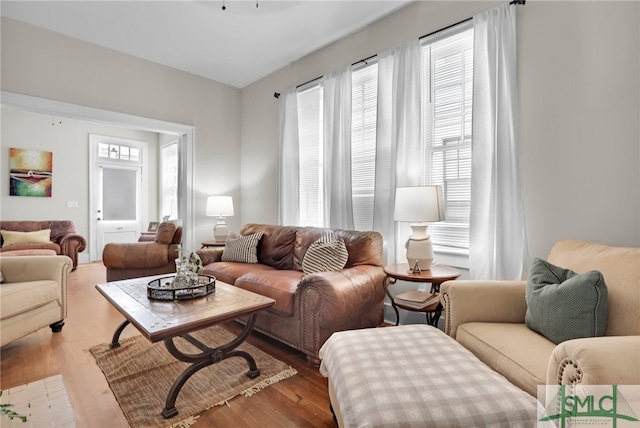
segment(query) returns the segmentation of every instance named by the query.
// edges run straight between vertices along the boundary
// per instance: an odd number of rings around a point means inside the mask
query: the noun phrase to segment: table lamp
[[[410,269],[415,273],[430,269],[434,258],[432,242],[427,232],[428,222],[441,221],[445,219],[444,202],[442,186],[422,186],[418,187],[401,187],[396,189],[396,194],[394,212],[394,221],[409,222],[412,232],[406,243],[406,256]]]
[[[225,242],[228,236],[228,230],[225,217],[234,216],[233,201],[231,196],[210,196],[207,198],[206,211],[206,216],[217,216],[216,223],[213,228],[214,240]]]

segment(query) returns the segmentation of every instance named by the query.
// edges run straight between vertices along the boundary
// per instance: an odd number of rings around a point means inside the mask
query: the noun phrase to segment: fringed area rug
[[[261,375],[251,380],[246,374],[249,368],[245,358],[233,357],[216,364],[203,368],[191,377],[182,388],[176,400],[177,416],[165,420],[161,414],[169,391],[173,383],[189,364],[176,360],[166,349],[162,342],[152,344],[141,335],[121,340],[120,348],[110,349],[108,344],[103,344],[93,347],[89,350],[102,370],[131,427],[188,427],[194,424],[199,414],[215,406],[223,404],[240,394],[250,396],[272,384],[295,375],[297,371],[285,363],[274,358],[246,342],[242,343],[237,349],[248,352],[255,360]],[[220,326],[215,326],[191,334],[211,348],[230,342],[235,336]],[[198,349],[183,339],[175,339],[176,346],[184,352],[199,353]]]

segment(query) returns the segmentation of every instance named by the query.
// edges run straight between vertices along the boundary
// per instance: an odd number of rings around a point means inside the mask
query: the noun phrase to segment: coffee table
[[[164,418],[170,418],[179,414],[174,404],[182,387],[190,377],[201,369],[232,357],[243,357],[250,366],[246,376],[253,379],[261,374],[253,357],[245,351],[235,350],[249,335],[255,323],[258,312],[271,307],[276,301],[272,299],[216,280],[216,291],[206,296],[188,300],[173,301],[153,300],[147,297],[147,285],[151,280],[168,276],[160,275],[105,283],[96,285],[97,290],[127,319],[115,330],[110,347],[115,348],[120,346],[119,337],[128,324],[133,324],[151,343],[163,341],[169,353],[177,359],[191,364],[175,380],[168,394],[162,414]],[[209,347],[189,334],[195,331],[207,328],[221,322],[238,318],[244,316],[250,317],[243,330],[237,337],[227,344],[214,348]],[[186,354],[176,347],[174,340],[178,335],[203,351],[198,354]]]

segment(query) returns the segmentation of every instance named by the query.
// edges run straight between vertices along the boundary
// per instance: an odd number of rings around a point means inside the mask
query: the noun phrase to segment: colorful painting
[[[52,193],[52,152],[26,149],[10,148],[10,196],[17,196],[51,197]]]

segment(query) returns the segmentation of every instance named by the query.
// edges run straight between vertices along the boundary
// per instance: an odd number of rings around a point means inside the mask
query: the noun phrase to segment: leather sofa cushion
[[[45,280],[32,281],[15,283],[3,283],[0,289],[0,307],[1,319],[10,318],[21,313],[26,312],[44,305],[59,298],[60,286],[55,281]]]
[[[53,251],[57,254],[61,254],[61,248],[59,244],[51,242],[46,243],[28,243],[14,244],[0,248],[1,253],[2,252],[27,251],[44,250],[48,250]]]
[[[276,302],[268,311],[281,315],[292,316],[294,312],[294,303],[295,293],[299,283],[303,276],[302,272],[290,270],[265,270],[250,272],[240,277],[235,281],[235,286],[268,297],[273,298]]]
[[[257,248],[258,262],[281,270],[302,269],[294,268],[293,256],[294,258],[294,246],[296,239],[296,231],[298,228],[291,226],[284,226],[257,224],[245,224],[240,231],[240,235],[247,235],[259,232],[264,232]]]
[[[21,231],[25,232],[36,231],[43,229],[50,229],[50,239],[54,242],[59,242],[62,237],[71,233],[75,234],[76,232],[75,226],[73,222],[68,220],[38,221],[17,220],[15,221],[7,220],[0,222],[0,228],[4,230]]]
[[[525,324],[472,322],[462,324],[458,327],[456,340],[472,352],[489,367],[502,374],[510,381],[533,396],[537,396],[537,385],[545,385],[548,363],[556,345],[541,335],[527,328]]]
[[[203,267],[203,274],[212,275],[218,280],[233,285],[236,281],[236,279],[246,274],[253,272],[267,271],[276,270],[273,267],[261,264],[249,264],[237,262],[214,262]]]
[[[167,221],[159,224],[157,229],[155,238],[155,242],[163,244],[170,244],[174,242],[174,236],[179,226],[176,221]],[[180,241],[176,242],[180,244]]]
[[[143,242],[134,244],[124,243],[111,243],[105,246],[102,255],[103,262],[107,267],[112,269],[147,268],[161,267],[166,265],[169,260],[169,245],[161,244],[154,242]]]

